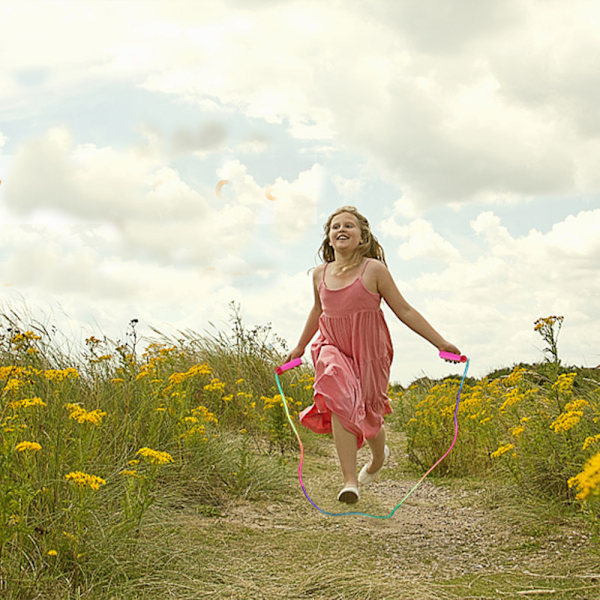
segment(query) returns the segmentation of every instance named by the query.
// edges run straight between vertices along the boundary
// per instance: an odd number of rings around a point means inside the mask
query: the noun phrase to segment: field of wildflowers
[[[552,316],[536,320],[534,327],[548,344],[549,360],[535,365],[519,364],[510,369],[502,369],[479,380],[467,378],[463,387],[458,413],[459,439],[453,450],[438,468],[438,474],[462,475],[510,476],[523,492],[568,504],[579,503],[596,529],[600,494],[600,374],[597,369],[591,369],[562,366],[558,358],[557,339],[563,317]],[[407,450],[409,458],[419,469],[425,469],[444,453],[452,437],[453,416],[460,378],[450,377],[438,382],[423,379],[413,383],[408,389],[392,392],[398,412],[395,422],[407,434]]]
[[[284,341],[270,334],[270,326],[245,330],[234,305],[233,335],[199,336],[188,334],[174,342],[149,344],[138,359],[134,320],[130,321],[132,343],[113,346],[92,336],[86,340],[87,352],[83,357],[64,356],[50,346],[46,330],[11,325],[0,339],[0,593],[22,598],[73,597],[102,580],[107,587],[129,576],[123,557],[134,553],[146,513],[158,499],[165,500],[174,489],[208,511],[217,511],[231,498],[262,499],[297,483],[285,474],[286,451],[297,451],[274,380],[273,368],[282,362],[286,349]],[[535,365],[517,365],[465,383],[458,414],[460,431],[458,443],[437,470],[438,475],[510,476],[526,492],[580,505],[595,526],[600,492],[600,376],[595,370],[562,367],[556,345],[558,317],[536,321],[536,331],[552,339],[549,361]],[[459,379],[452,377],[438,382],[422,379],[405,389],[389,386],[395,413],[390,422],[406,432],[408,458],[420,471],[427,469],[446,449],[452,436],[451,425]],[[313,372],[306,364],[281,380],[292,417],[312,402]],[[303,438],[310,453],[311,434],[303,430]]]
[[[200,504],[217,507],[228,497],[259,498],[282,487],[284,452],[295,444],[295,438],[289,430],[281,398],[275,387],[273,369],[283,359],[267,341],[268,328],[245,331],[236,312],[234,340],[224,336],[200,340],[188,336],[177,344],[152,343],[138,359],[133,345],[120,345],[111,353],[107,343],[92,337],[86,340],[87,353],[76,367],[66,358],[51,352],[43,335],[13,327],[0,341],[0,593],[17,589],[20,597],[33,597],[51,581],[67,582],[71,589],[84,589],[92,574],[104,569],[118,577],[118,569],[105,558],[130,552],[147,510],[170,485],[180,486]],[[282,382],[291,414],[296,418],[300,408],[312,402],[312,376],[304,366]],[[130,325],[135,333],[135,319]]]

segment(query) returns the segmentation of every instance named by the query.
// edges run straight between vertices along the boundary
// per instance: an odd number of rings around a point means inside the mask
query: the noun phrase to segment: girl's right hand
[[[449,352],[460,356],[461,354],[460,350],[455,346],[449,342],[445,341],[444,344],[440,345],[437,350]],[[455,361],[448,359],[444,359],[446,362],[455,363],[459,361]]]
[[[296,358],[300,358],[304,354],[305,348],[296,347],[289,353],[288,354],[284,360],[284,364]]]

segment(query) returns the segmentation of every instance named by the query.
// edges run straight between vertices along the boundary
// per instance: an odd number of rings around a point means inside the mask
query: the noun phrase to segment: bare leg
[[[371,448],[372,456],[371,462],[367,468],[367,473],[371,474],[377,472],[382,467],[384,460],[385,438],[385,430],[383,425],[375,438],[366,440],[370,447]]]
[[[356,462],[357,448],[357,440],[356,435],[346,430],[341,423],[335,413],[332,413],[332,430],[336,447],[342,470],[345,486],[349,485],[358,486]]]

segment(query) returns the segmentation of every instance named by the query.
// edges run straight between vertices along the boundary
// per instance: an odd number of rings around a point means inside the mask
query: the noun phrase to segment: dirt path
[[[439,482],[427,478],[388,521],[357,516],[332,517],[321,514],[308,503],[298,485],[287,501],[237,502],[228,507],[226,516],[218,521],[223,531],[230,529],[250,535],[256,542],[249,549],[238,548],[239,556],[251,556],[253,561],[282,561],[287,570],[296,569],[296,578],[280,577],[281,586],[272,598],[500,598],[508,597],[600,598],[600,561],[580,521],[541,514],[539,508],[524,500],[520,503],[501,497],[501,493],[472,482]],[[418,479],[407,475],[401,435],[388,430],[388,442],[393,452],[379,482],[361,488],[361,501],[349,508],[335,500],[341,484],[339,464],[332,441],[324,445],[323,455],[307,455],[303,474],[308,493],[323,509],[333,512],[356,510],[382,515],[389,514]],[[368,459],[369,451],[366,447],[359,452],[359,468]]]

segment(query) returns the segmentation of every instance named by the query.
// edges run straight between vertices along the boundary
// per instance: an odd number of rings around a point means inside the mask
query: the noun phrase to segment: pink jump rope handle
[[[276,373],[279,374],[283,373],[283,372],[293,368],[296,367],[302,363],[302,359],[301,358],[297,358],[280,366],[275,369]]]
[[[440,358],[450,360],[461,362],[463,363],[467,361],[467,357],[463,355],[459,355],[452,353],[444,351],[440,351],[439,354]]]

